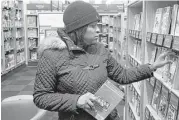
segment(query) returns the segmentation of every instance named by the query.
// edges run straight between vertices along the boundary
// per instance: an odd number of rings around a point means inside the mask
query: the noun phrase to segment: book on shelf
[[[158,113],[160,117],[164,119],[166,117],[168,108],[169,100],[169,92],[168,87],[167,89],[164,85],[163,87],[162,85],[161,94],[158,110]]]
[[[158,47],[157,49],[156,60],[158,58],[160,54],[162,54],[164,48],[162,47]],[[157,73],[161,75],[162,75],[163,69],[165,67],[160,67],[162,68],[158,68],[156,71],[156,73]]]
[[[150,120],[150,112],[147,106],[145,109],[145,119],[143,120]]]
[[[136,14],[134,18],[134,22],[135,20],[134,25],[134,30],[139,30],[140,28],[140,24],[141,14]]]
[[[143,19],[143,12],[140,13],[140,19],[141,17],[140,21],[139,26],[139,31],[142,31]]]
[[[109,16],[102,16],[102,23],[109,24]]]
[[[178,98],[175,94],[171,93],[170,98],[168,110],[167,115],[167,119],[165,120],[177,120],[177,116],[178,110],[177,110],[179,105],[178,101],[179,102]]]
[[[33,51],[31,51],[30,54],[30,59],[32,60],[36,60],[37,58],[37,52]]]
[[[153,95],[152,102],[151,104],[153,108],[157,111],[158,110],[159,100],[160,102],[160,97],[161,93],[160,95],[161,91],[161,86],[162,86],[160,81],[157,80],[156,83]]]
[[[102,32],[104,33],[108,33],[108,27],[106,26],[102,26]]]
[[[177,16],[176,23],[175,32],[175,36],[179,36],[179,13],[178,11]]]
[[[163,13],[161,27],[161,34],[169,34],[170,27],[171,21],[171,7],[170,6],[168,7],[163,8]]]
[[[156,84],[156,80],[157,81],[155,77],[151,77],[149,83],[150,81],[150,83],[154,90]]]
[[[171,85],[172,85],[176,75],[178,75],[177,70],[178,67],[179,69],[179,58],[176,56],[170,56],[170,60],[172,60],[172,62],[173,63],[169,64],[170,68],[169,73],[170,73],[170,77],[167,82]]]
[[[14,53],[9,53],[11,54],[5,55],[5,67],[8,68],[9,68],[15,65],[15,58]]]
[[[37,25],[37,17],[35,16],[28,16],[27,19],[27,26],[30,27],[36,27]]]
[[[120,90],[108,80],[99,88],[99,89],[95,94],[96,97],[97,95],[97,102],[94,102],[95,107],[96,111],[85,110],[88,112],[88,113],[98,120],[104,120],[112,111],[119,103],[123,98],[124,97],[124,93]],[[108,95],[106,94],[110,95],[110,97],[105,95]]]
[[[136,112],[139,117],[140,115],[140,97],[141,96],[137,95],[136,100]]]
[[[149,63],[152,64],[155,62],[157,51],[157,47],[155,46],[153,50],[152,48],[152,55],[153,56],[149,57]]]
[[[28,37],[37,37],[38,35],[38,30],[36,29],[28,29],[27,33],[28,31]]]
[[[171,35],[175,35],[176,22],[178,11],[178,9],[179,5],[177,4],[176,3],[173,7],[172,12],[172,18],[171,31]]]
[[[33,47],[31,48],[37,47],[37,39],[29,39],[29,47]]]
[[[163,8],[159,8],[156,10],[154,23],[153,30],[154,33],[160,33],[161,24],[162,20],[163,12]]]

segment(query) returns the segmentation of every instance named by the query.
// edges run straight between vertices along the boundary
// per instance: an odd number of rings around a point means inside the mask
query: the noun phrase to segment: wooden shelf
[[[10,7],[6,7],[2,6],[2,12],[6,12],[6,11],[10,12],[11,21],[10,19],[10,21],[6,19],[5,20],[3,15],[2,18],[3,22],[4,20],[7,22],[5,23],[12,26],[7,26],[4,24],[2,25],[5,25],[0,28],[2,28],[1,30],[2,34],[1,49],[2,50],[1,55],[2,75],[3,75],[13,70],[18,67],[21,63],[17,64],[17,55],[19,52],[23,52],[25,53],[25,47],[23,48],[17,48],[19,43],[17,43],[18,41],[16,40],[20,39],[24,43],[24,47],[25,46],[24,29],[23,31],[24,26],[23,19],[24,21],[23,16],[24,18],[23,3],[21,2],[17,2],[18,5],[16,5],[20,7],[19,8],[15,7],[11,8]],[[12,57],[14,57],[14,65],[8,68],[6,68],[11,61]],[[12,48],[8,50],[5,49],[5,42],[9,42],[6,44],[10,44],[9,45],[14,48]],[[18,20],[22,25],[23,26],[17,26],[15,22]],[[16,37],[17,31],[21,33],[17,33],[23,36],[20,37]],[[18,13],[20,13],[22,17],[19,20],[18,15],[19,17]],[[25,58],[25,55],[24,53],[24,56],[19,56],[23,58]],[[15,11],[17,10],[21,11],[19,12]],[[12,4],[15,4],[13,1]],[[4,15],[4,13],[1,14]],[[21,46],[23,46],[22,44]],[[8,32],[10,33],[7,33]],[[24,61],[23,62],[24,64]]]

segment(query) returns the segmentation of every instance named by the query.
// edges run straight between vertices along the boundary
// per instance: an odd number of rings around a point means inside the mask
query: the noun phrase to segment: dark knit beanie
[[[64,10],[63,20],[65,24],[67,33],[69,33],[77,29],[93,22],[101,20],[99,19],[99,15],[94,7],[90,4],[83,1],[76,1],[72,3],[66,8],[65,12]]]

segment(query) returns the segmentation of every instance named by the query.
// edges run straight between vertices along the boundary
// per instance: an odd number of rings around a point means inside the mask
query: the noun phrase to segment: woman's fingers
[[[89,100],[87,100],[87,104],[89,105],[92,110],[96,109],[95,108],[93,103]]]
[[[168,51],[161,54],[162,59],[163,58],[165,58],[167,56],[171,55],[175,55],[175,53],[171,51]]]

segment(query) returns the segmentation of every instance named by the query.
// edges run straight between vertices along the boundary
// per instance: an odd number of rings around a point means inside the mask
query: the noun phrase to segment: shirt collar
[[[76,46],[72,40],[66,39],[66,42],[70,51],[80,51],[84,52],[86,51],[82,48],[77,46],[77,44]]]

